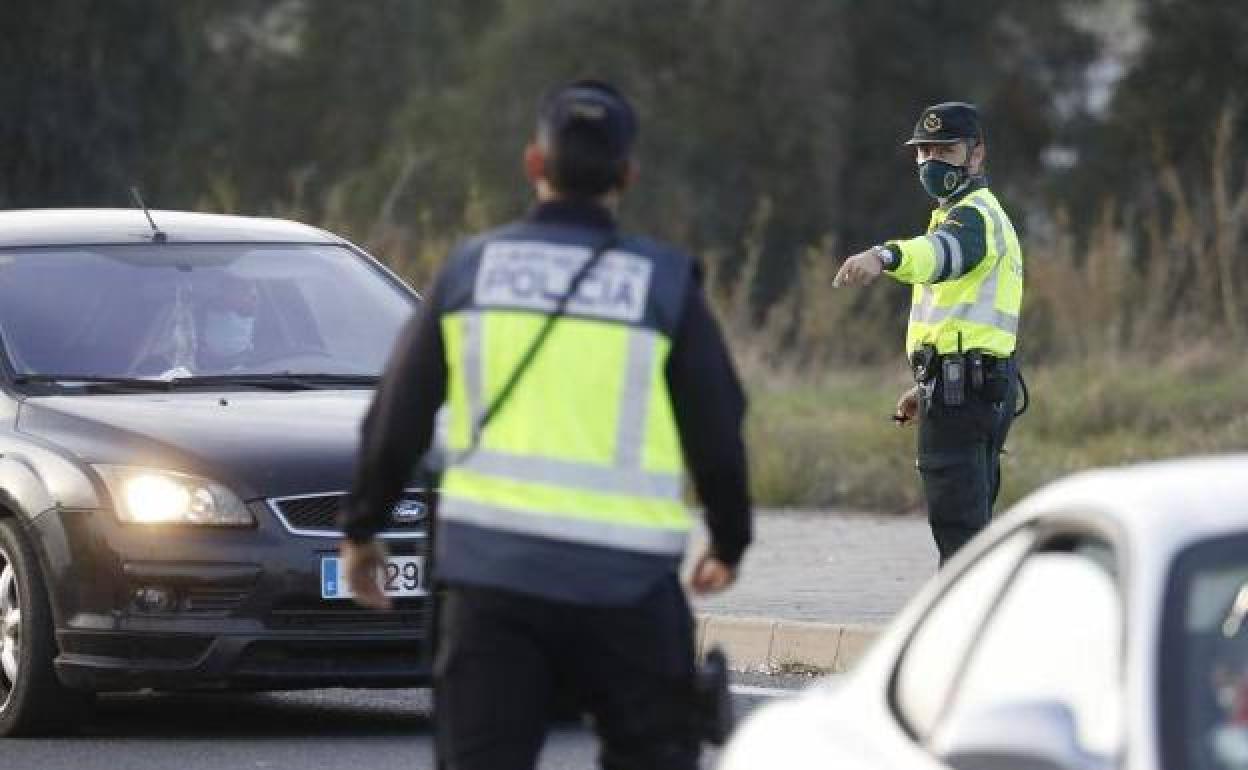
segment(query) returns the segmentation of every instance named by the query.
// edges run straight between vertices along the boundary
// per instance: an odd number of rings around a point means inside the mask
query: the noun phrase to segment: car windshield
[[[0,338],[10,365],[21,381],[60,377],[174,380],[185,378],[320,374],[373,377],[380,373],[398,331],[413,309],[414,298],[367,260],[345,247],[329,244],[155,243],[142,244],[28,248],[0,251]]]
[[[1161,728],[1167,767],[1191,770],[1248,770],[1248,535],[1204,542],[1187,550],[1177,561],[1168,592],[1161,659]]]

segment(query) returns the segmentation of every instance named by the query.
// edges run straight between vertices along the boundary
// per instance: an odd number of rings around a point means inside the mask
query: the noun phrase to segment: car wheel
[[[81,720],[90,701],[90,694],[64,688],[55,674],[53,661],[57,653],[52,616],[39,563],[30,545],[21,532],[18,522],[13,517],[0,517],[0,736],[23,736],[62,732]]]

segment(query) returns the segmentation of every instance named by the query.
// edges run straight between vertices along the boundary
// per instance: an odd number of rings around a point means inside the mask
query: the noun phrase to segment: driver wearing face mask
[[[205,370],[227,369],[241,364],[252,351],[258,296],[257,288],[253,282],[227,274],[223,274],[206,289],[198,320],[199,364]]]

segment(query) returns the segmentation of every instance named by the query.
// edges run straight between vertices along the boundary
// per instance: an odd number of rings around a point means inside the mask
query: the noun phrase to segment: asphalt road
[[[231,770],[235,768],[262,768],[274,770],[307,770],[357,768],[372,770],[421,770],[433,767],[429,696],[425,690],[322,690],[292,693],[106,696],[99,699],[94,716],[76,736],[51,739],[0,740],[0,768],[7,770]],[[564,725],[553,730],[542,756],[542,770],[579,770],[596,767],[596,748],[592,733],[578,725]],[[807,681],[754,676],[740,680],[734,701],[741,715],[770,698],[772,689],[801,687]],[[713,767],[713,754],[707,756],[703,766]]]

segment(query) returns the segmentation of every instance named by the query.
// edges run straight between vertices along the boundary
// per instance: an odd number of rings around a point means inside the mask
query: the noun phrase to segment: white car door
[[[1115,767],[1122,739],[1122,646],[1124,616],[1113,549],[1105,538],[1047,530],[1041,540],[1026,526],[1005,537],[957,576],[924,612],[895,660],[871,660],[839,688],[814,689],[800,698],[765,709],[744,725],[725,753],[721,770],[836,767],[842,770],[972,770],[1009,768],[1087,770]]]
[[[1106,540],[1094,536],[1052,533],[1023,563],[976,636],[940,716],[923,741],[931,753],[956,770],[1009,767],[1061,770],[1097,770],[1119,766],[1124,738],[1124,610],[1113,549]]]

